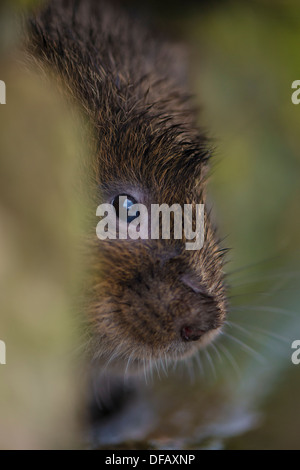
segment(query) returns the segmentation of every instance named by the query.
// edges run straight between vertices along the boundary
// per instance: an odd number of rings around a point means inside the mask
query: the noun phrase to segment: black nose
[[[201,337],[205,332],[205,331],[200,329],[196,326],[184,326],[181,330],[181,336],[184,341],[196,341],[200,339]]]

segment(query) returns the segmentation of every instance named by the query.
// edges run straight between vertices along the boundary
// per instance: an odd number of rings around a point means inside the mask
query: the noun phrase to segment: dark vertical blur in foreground
[[[298,402],[300,391],[300,367],[291,363],[291,342],[300,338],[299,295],[300,224],[299,219],[300,191],[300,140],[299,135],[300,107],[291,103],[292,81],[300,79],[300,5],[296,0],[216,1],[123,2],[136,14],[141,10],[169,35],[190,45],[190,78],[195,98],[202,109],[198,121],[208,129],[216,144],[210,191],[221,235],[227,236],[224,245],[232,248],[228,267],[231,310],[224,334],[191,364],[179,366],[166,377],[149,382],[144,392],[120,422],[108,423],[96,432],[95,445],[125,448],[300,448],[300,413]],[[76,125],[56,92],[35,73],[22,72],[11,54],[19,40],[10,18],[2,10],[1,15],[0,79],[7,84],[7,104],[0,107],[0,312],[0,338],[7,344],[7,366],[0,366],[0,448],[67,447],[76,443],[81,395],[78,390],[80,372],[71,354],[80,343],[74,310],[75,290],[80,278],[76,257],[76,235],[81,215],[75,197],[81,141]],[[186,368],[193,380],[181,380]]]
[[[0,79],[6,83],[7,104],[0,106],[0,310],[0,339],[6,343],[6,365],[0,365],[0,449],[55,448],[64,448],[78,445],[77,435],[79,430],[81,392],[79,343],[78,339],[79,317],[76,313],[76,292],[80,277],[76,253],[80,226],[82,205],[77,203],[79,176],[79,154],[84,155],[78,126],[71,115],[71,111],[58,94],[51,80],[47,81],[36,72],[26,71],[16,26],[11,10],[2,5],[0,37]]]

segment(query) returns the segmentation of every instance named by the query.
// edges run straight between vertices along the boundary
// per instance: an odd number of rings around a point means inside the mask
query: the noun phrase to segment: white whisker
[[[246,335],[250,336],[255,339],[253,334],[252,333],[248,331],[248,329],[266,336],[269,336],[284,343],[290,343],[290,340],[287,338],[265,329],[250,325],[247,325],[247,328],[242,327],[242,326],[237,324],[234,322],[230,321],[225,323],[229,325],[230,326],[231,325],[236,328],[243,332]]]
[[[210,346],[215,352],[220,363],[224,362],[223,361],[223,359],[219,352],[216,344],[212,343],[211,342]]]
[[[212,370],[213,375],[216,380],[217,378],[216,370],[211,357],[207,349],[205,349],[205,354]]]
[[[219,344],[219,347],[224,354],[227,358],[229,362],[232,366],[239,379],[241,378],[241,373],[238,364],[232,355],[226,347],[225,345]]]
[[[203,377],[204,375],[204,371],[203,366],[200,355],[200,352],[198,351],[195,356],[195,359],[198,367],[200,371],[201,376]]]
[[[224,331],[221,333],[238,344],[242,347],[242,349],[254,356],[261,364],[265,364],[266,362],[264,357],[252,348],[240,340],[229,334]]]
[[[248,305],[250,306],[241,306],[231,307],[231,310],[235,311],[239,310],[248,311],[255,311],[256,313],[260,313],[260,311],[285,315],[292,317],[296,317],[297,312],[291,311],[284,309],[275,307],[267,306],[254,306]]]

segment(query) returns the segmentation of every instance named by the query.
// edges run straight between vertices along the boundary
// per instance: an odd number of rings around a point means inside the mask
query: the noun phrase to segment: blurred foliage
[[[262,425],[248,436],[227,445],[237,448],[299,448],[300,412],[297,402],[297,391],[300,387],[300,370],[291,363],[291,342],[300,337],[299,296],[300,225],[299,216],[300,194],[300,140],[299,136],[300,108],[291,103],[291,83],[300,77],[300,63],[298,51],[300,40],[300,4],[296,1],[266,1],[240,2],[227,2],[203,14],[200,10],[187,20],[186,34],[193,49],[191,64],[191,79],[202,110],[199,123],[206,125],[217,142],[215,161],[211,182],[211,192],[217,220],[222,234],[228,234],[224,244],[232,247],[228,272],[244,267],[228,278],[232,288],[232,311],[228,318],[238,326],[228,326],[227,332],[259,353],[266,362],[261,366],[249,349],[248,358],[240,359],[244,347],[228,337],[226,344],[239,364],[241,377],[235,390],[236,398],[262,405]]]
[[[131,407],[116,421],[96,430],[95,445],[117,448],[269,448],[300,448],[300,411],[298,405],[300,386],[300,368],[291,364],[291,342],[300,338],[299,295],[300,226],[299,217],[300,193],[300,144],[299,131],[300,107],[291,103],[291,83],[300,77],[298,46],[300,42],[300,5],[297,0],[181,1],[145,1],[123,0],[132,11],[142,10],[170,35],[190,45],[190,80],[200,109],[199,124],[208,128],[216,147],[210,185],[210,196],[224,245],[232,248],[227,269],[230,288],[230,304],[229,323],[220,339],[192,363],[179,365],[175,372],[147,384]],[[0,63],[1,79],[9,82],[9,105],[0,108],[0,152],[1,160],[0,209],[4,223],[0,234],[1,268],[0,275],[1,289],[6,295],[1,298],[2,326],[0,339],[8,339],[8,360],[16,364],[16,369],[1,369],[1,386],[0,413],[7,426],[0,431],[5,447],[64,445],[63,434],[72,428],[77,396],[67,394],[78,386],[78,375],[64,363],[61,370],[57,370],[55,357],[64,357],[66,349],[74,343],[69,285],[74,285],[74,249],[70,237],[76,218],[72,187],[77,174],[71,156],[77,154],[78,133],[73,131],[66,111],[35,76],[23,78],[12,68]],[[9,50],[7,44],[17,43],[10,17],[1,15],[0,37],[3,50]],[[35,2],[19,1],[18,6],[32,7]],[[194,381],[185,380],[185,365]],[[7,299],[15,299],[9,308]]]
[[[83,201],[79,200],[78,191],[81,175],[79,157],[84,159],[84,147],[80,138],[82,133],[69,108],[58,94],[50,79],[47,83],[37,73],[29,72],[19,64],[25,59],[21,55],[0,62],[1,78],[7,85],[7,104],[0,107],[0,260],[0,339],[6,342],[7,364],[0,366],[0,449],[61,448],[78,446],[78,435],[80,428],[80,411],[83,398],[81,365],[84,361],[78,352],[80,315],[76,307],[80,291],[82,263],[78,256],[78,246],[81,229]]]
[[[6,1],[8,0],[3,0],[2,6],[8,6],[21,9],[21,10],[26,9],[31,9],[45,2],[45,0],[12,0]]]

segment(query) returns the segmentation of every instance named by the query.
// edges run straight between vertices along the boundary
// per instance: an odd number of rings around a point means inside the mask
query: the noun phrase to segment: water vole
[[[127,199],[149,206],[153,204],[205,204],[206,198],[205,190],[207,167],[210,152],[206,137],[197,128],[196,115],[187,96],[177,49],[156,36],[141,24],[108,2],[88,0],[53,0],[30,22],[29,33],[29,53],[60,74],[67,90],[81,106],[93,127],[96,138],[96,151],[93,157],[94,210],[101,203],[113,204],[119,195],[126,195]],[[90,348],[93,358],[120,371],[142,370],[162,358],[172,361],[190,355],[213,339],[220,330],[226,316],[226,296],[223,275],[223,253],[206,209],[204,245],[201,250],[189,251],[185,250],[185,240],[98,240],[94,231],[89,240],[90,246],[91,285],[87,315],[93,333]]]

